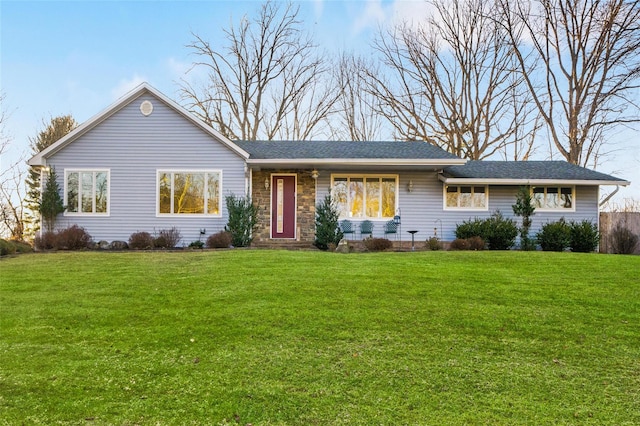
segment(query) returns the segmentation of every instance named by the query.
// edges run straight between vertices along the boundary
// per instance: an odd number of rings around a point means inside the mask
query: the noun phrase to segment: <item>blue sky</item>
[[[5,94],[3,109],[10,114],[5,131],[13,140],[11,150],[0,165],[6,167],[12,159],[28,149],[28,139],[42,129],[42,121],[59,115],[70,114],[81,123],[101,111],[142,81],[146,81],[173,99],[177,100],[178,82],[194,59],[186,45],[193,40],[192,31],[213,43],[223,38],[222,30],[245,15],[255,16],[261,5],[260,1],[217,1],[213,0],[187,1],[24,1],[0,0],[0,88]],[[320,47],[329,51],[344,50],[360,52],[367,49],[375,27],[425,15],[428,6],[421,0],[308,0],[295,3],[300,6],[300,16]],[[633,181],[631,187],[622,190],[617,198],[628,197],[640,200],[640,130],[619,134],[619,149],[598,170]]]

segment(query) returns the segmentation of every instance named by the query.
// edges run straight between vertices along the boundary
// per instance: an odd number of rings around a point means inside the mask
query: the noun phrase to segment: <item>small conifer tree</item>
[[[60,188],[57,179],[55,168],[51,167],[47,176],[41,199],[39,205],[39,211],[45,225],[45,229],[50,232],[54,230],[57,217],[60,213],[64,212],[63,200],[60,194]]]
[[[250,196],[242,197],[238,197],[233,194],[225,197],[226,204],[229,216],[227,224],[224,229],[232,235],[232,245],[236,247],[246,247],[250,245],[253,240],[257,224],[258,207],[252,203]]]
[[[529,237],[529,233],[532,222],[531,216],[533,216],[535,211],[535,207],[532,202],[530,187],[526,186],[521,186],[518,191],[516,197],[516,202],[512,207],[514,214],[522,217],[522,224],[519,229],[520,237],[521,249],[528,251],[535,249],[535,240]]]
[[[329,248],[329,244],[338,244],[343,237],[343,234],[339,226],[339,212],[335,204],[332,199],[330,194],[327,194],[323,200],[323,201],[316,205],[316,220],[315,218],[316,232],[314,245],[322,250],[326,250]]]

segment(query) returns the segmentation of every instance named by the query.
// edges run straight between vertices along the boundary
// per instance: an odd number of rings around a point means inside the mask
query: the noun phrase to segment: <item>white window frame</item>
[[[163,217],[186,218],[194,217],[197,218],[205,217],[222,218],[223,203],[223,187],[223,171],[220,169],[166,169],[156,169],[156,200],[155,205],[156,217]],[[193,213],[189,214],[181,213],[160,213],[160,175],[163,173],[172,173],[171,184],[171,210],[173,210],[173,202],[174,180],[173,175],[177,173],[181,174],[192,173],[203,173],[208,174],[217,173],[219,176],[219,183],[218,198],[219,214],[205,213]],[[208,195],[208,181],[205,177],[204,186],[204,193]],[[208,199],[204,201],[206,209],[206,202]]]
[[[544,212],[576,212],[576,187],[573,185],[535,185],[531,187],[531,191],[532,203],[534,200],[534,188],[544,188],[545,199],[547,194],[548,188],[553,188],[557,189],[561,195],[563,189],[571,189],[571,208],[559,207],[555,208],[543,207],[535,207],[535,211]]]
[[[66,168],[64,171],[64,178],[63,201],[65,209],[63,216],[81,216],[92,217],[101,216],[103,217],[110,216],[110,191],[111,185],[110,168]],[[95,210],[95,187],[96,183],[95,176],[96,173],[106,173],[107,177],[106,206],[106,212],[82,212],[81,206],[82,202],[82,193],[81,189],[82,185],[81,178],[79,178],[78,185],[79,185],[78,198],[78,212],[72,212],[68,211],[68,175],[71,173],[78,173],[79,175],[83,173],[93,173],[93,177],[92,200],[93,210]]]
[[[331,185],[330,190],[332,195],[335,183],[335,179],[342,179],[346,178],[348,183],[352,179],[357,179],[362,178],[366,188],[366,178],[377,178],[381,181],[386,178],[395,179],[395,196],[394,215],[398,212],[399,198],[399,174],[360,174],[338,173],[331,175]],[[394,217],[371,217],[366,215],[366,197],[363,201],[363,216],[360,217],[340,216],[340,220],[346,219],[353,220],[361,220],[382,221],[386,222]],[[382,208],[382,204],[380,204],[380,208]],[[347,201],[350,205],[350,200]],[[365,198],[366,196],[366,190],[365,191]]]
[[[443,210],[468,211],[489,211],[489,185],[467,184],[444,184],[443,187]],[[472,200],[475,189],[479,187],[484,188],[485,206],[481,207],[460,207],[458,198],[458,206],[455,207],[447,205],[447,187],[458,187],[458,194],[460,194],[460,187],[472,187]]]

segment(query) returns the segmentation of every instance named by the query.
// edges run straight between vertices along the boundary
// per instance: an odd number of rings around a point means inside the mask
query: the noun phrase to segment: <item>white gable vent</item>
[[[141,103],[140,108],[141,113],[145,116],[149,116],[153,111],[153,105],[150,101],[146,100]]]

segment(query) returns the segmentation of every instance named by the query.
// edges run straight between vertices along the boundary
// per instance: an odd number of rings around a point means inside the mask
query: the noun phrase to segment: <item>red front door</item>
[[[296,176],[292,175],[272,175],[271,180],[271,238],[288,238],[292,239],[296,237],[295,233],[296,229]]]

